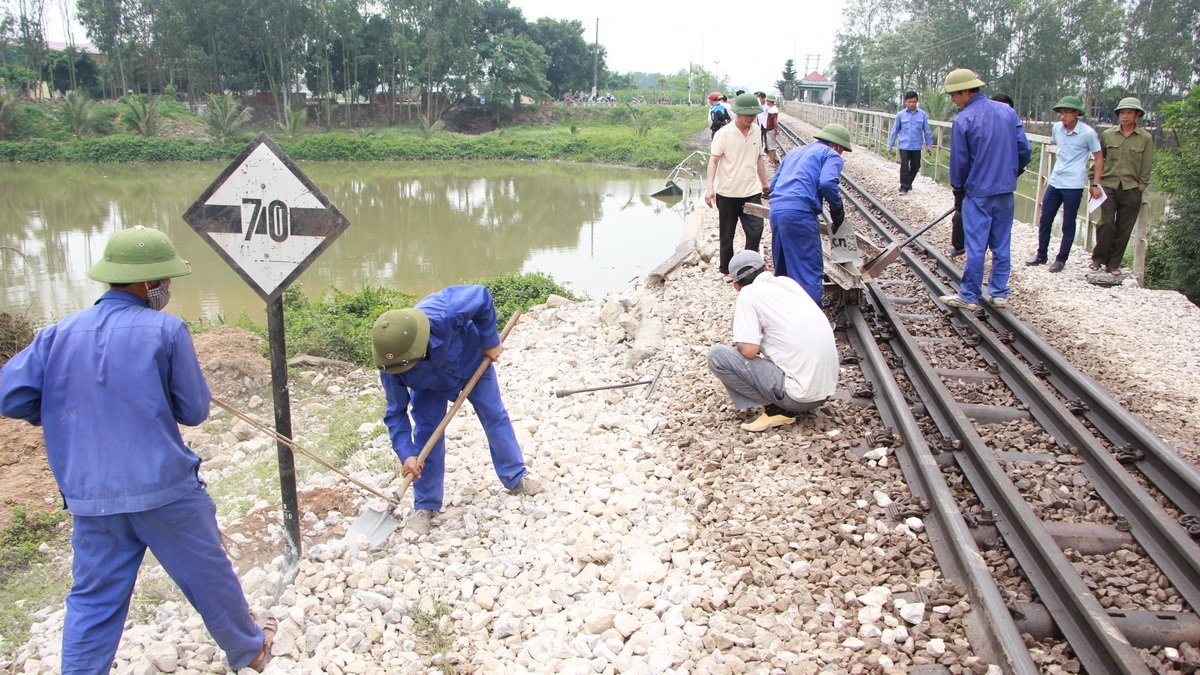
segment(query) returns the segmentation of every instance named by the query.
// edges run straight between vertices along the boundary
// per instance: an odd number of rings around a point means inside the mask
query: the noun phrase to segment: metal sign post
[[[184,219],[266,302],[276,433],[289,439],[292,435],[282,292],[350,225],[348,220],[265,134],[260,134],[226,169],[184,214]],[[298,562],[301,551],[294,459],[290,447],[279,440],[277,449],[287,560],[290,567]]]

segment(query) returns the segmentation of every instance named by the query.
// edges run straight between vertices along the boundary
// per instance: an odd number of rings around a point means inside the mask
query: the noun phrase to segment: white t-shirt
[[[741,289],[736,300],[733,327],[733,341],[759,345],[761,354],[770,360],[784,372],[786,394],[797,402],[819,401],[831,396],[836,388],[839,371],[838,357],[832,328],[823,312],[797,282],[788,277],[776,277],[764,271],[752,284]]]

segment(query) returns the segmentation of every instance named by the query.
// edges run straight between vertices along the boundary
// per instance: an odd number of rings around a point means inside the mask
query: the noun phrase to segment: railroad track
[[[1175,645],[1200,643],[1200,473],[1012,313],[986,304],[975,313],[943,305],[937,297],[954,292],[961,272],[932,246],[918,239],[882,278],[866,283],[863,302],[844,306],[839,322],[874,393],[875,405],[894,438],[874,438],[877,444],[892,444],[914,498],[905,509],[924,518],[944,573],[967,589],[982,637],[976,651],[1011,673],[1041,672],[1030,647],[1040,653],[1067,642],[1071,658],[1090,673],[1138,673],[1200,667],[1181,660]],[[848,216],[880,247],[907,237],[912,231],[852,179],[842,176]],[[796,144],[804,142],[792,129],[782,125],[782,136]]]

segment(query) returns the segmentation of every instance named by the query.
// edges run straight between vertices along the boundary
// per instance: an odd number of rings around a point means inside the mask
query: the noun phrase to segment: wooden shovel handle
[[[491,364],[491,360],[485,355],[476,370],[431,435],[417,457],[417,465],[422,466],[427,457],[444,432],[450,422],[467,398],[480,378]],[[514,312],[500,334],[500,344],[502,345],[513,327],[521,316],[521,312]],[[400,500],[413,481],[412,475],[406,475],[395,499]]]

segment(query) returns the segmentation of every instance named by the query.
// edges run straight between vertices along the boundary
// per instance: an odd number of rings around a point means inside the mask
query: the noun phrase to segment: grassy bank
[[[550,106],[516,118],[518,124],[480,135],[457,134],[441,130],[406,127],[388,127],[317,133],[307,132],[274,138],[293,159],[335,161],[390,161],[440,159],[544,159],[613,164],[651,168],[670,168],[687,154],[690,138],[704,123],[703,109],[684,106],[641,105],[637,106],[587,107]],[[218,142],[195,130],[187,137],[140,136],[116,133],[69,140],[49,117],[42,135],[25,140],[0,142],[0,162],[53,162],[191,161],[233,159],[257,130],[247,130],[230,141]],[[195,127],[196,120],[187,120],[187,111],[175,113],[181,130]]]
[[[317,299],[310,299],[297,284],[286,291],[284,297],[287,352],[291,357],[304,354],[349,362],[373,368],[370,340],[371,328],[379,315],[391,309],[412,307],[420,297],[385,287],[366,287],[353,292],[331,289]],[[534,305],[544,303],[551,293],[576,301],[581,299],[547,275],[540,273],[514,273],[474,282],[489,287],[496,307],[498,329],[503,326],[514,311],[524,312]],[[234,323],[267,338],[266,327],[244,316]],[[217,324],[192,324],[195,332],[211,328]]]

